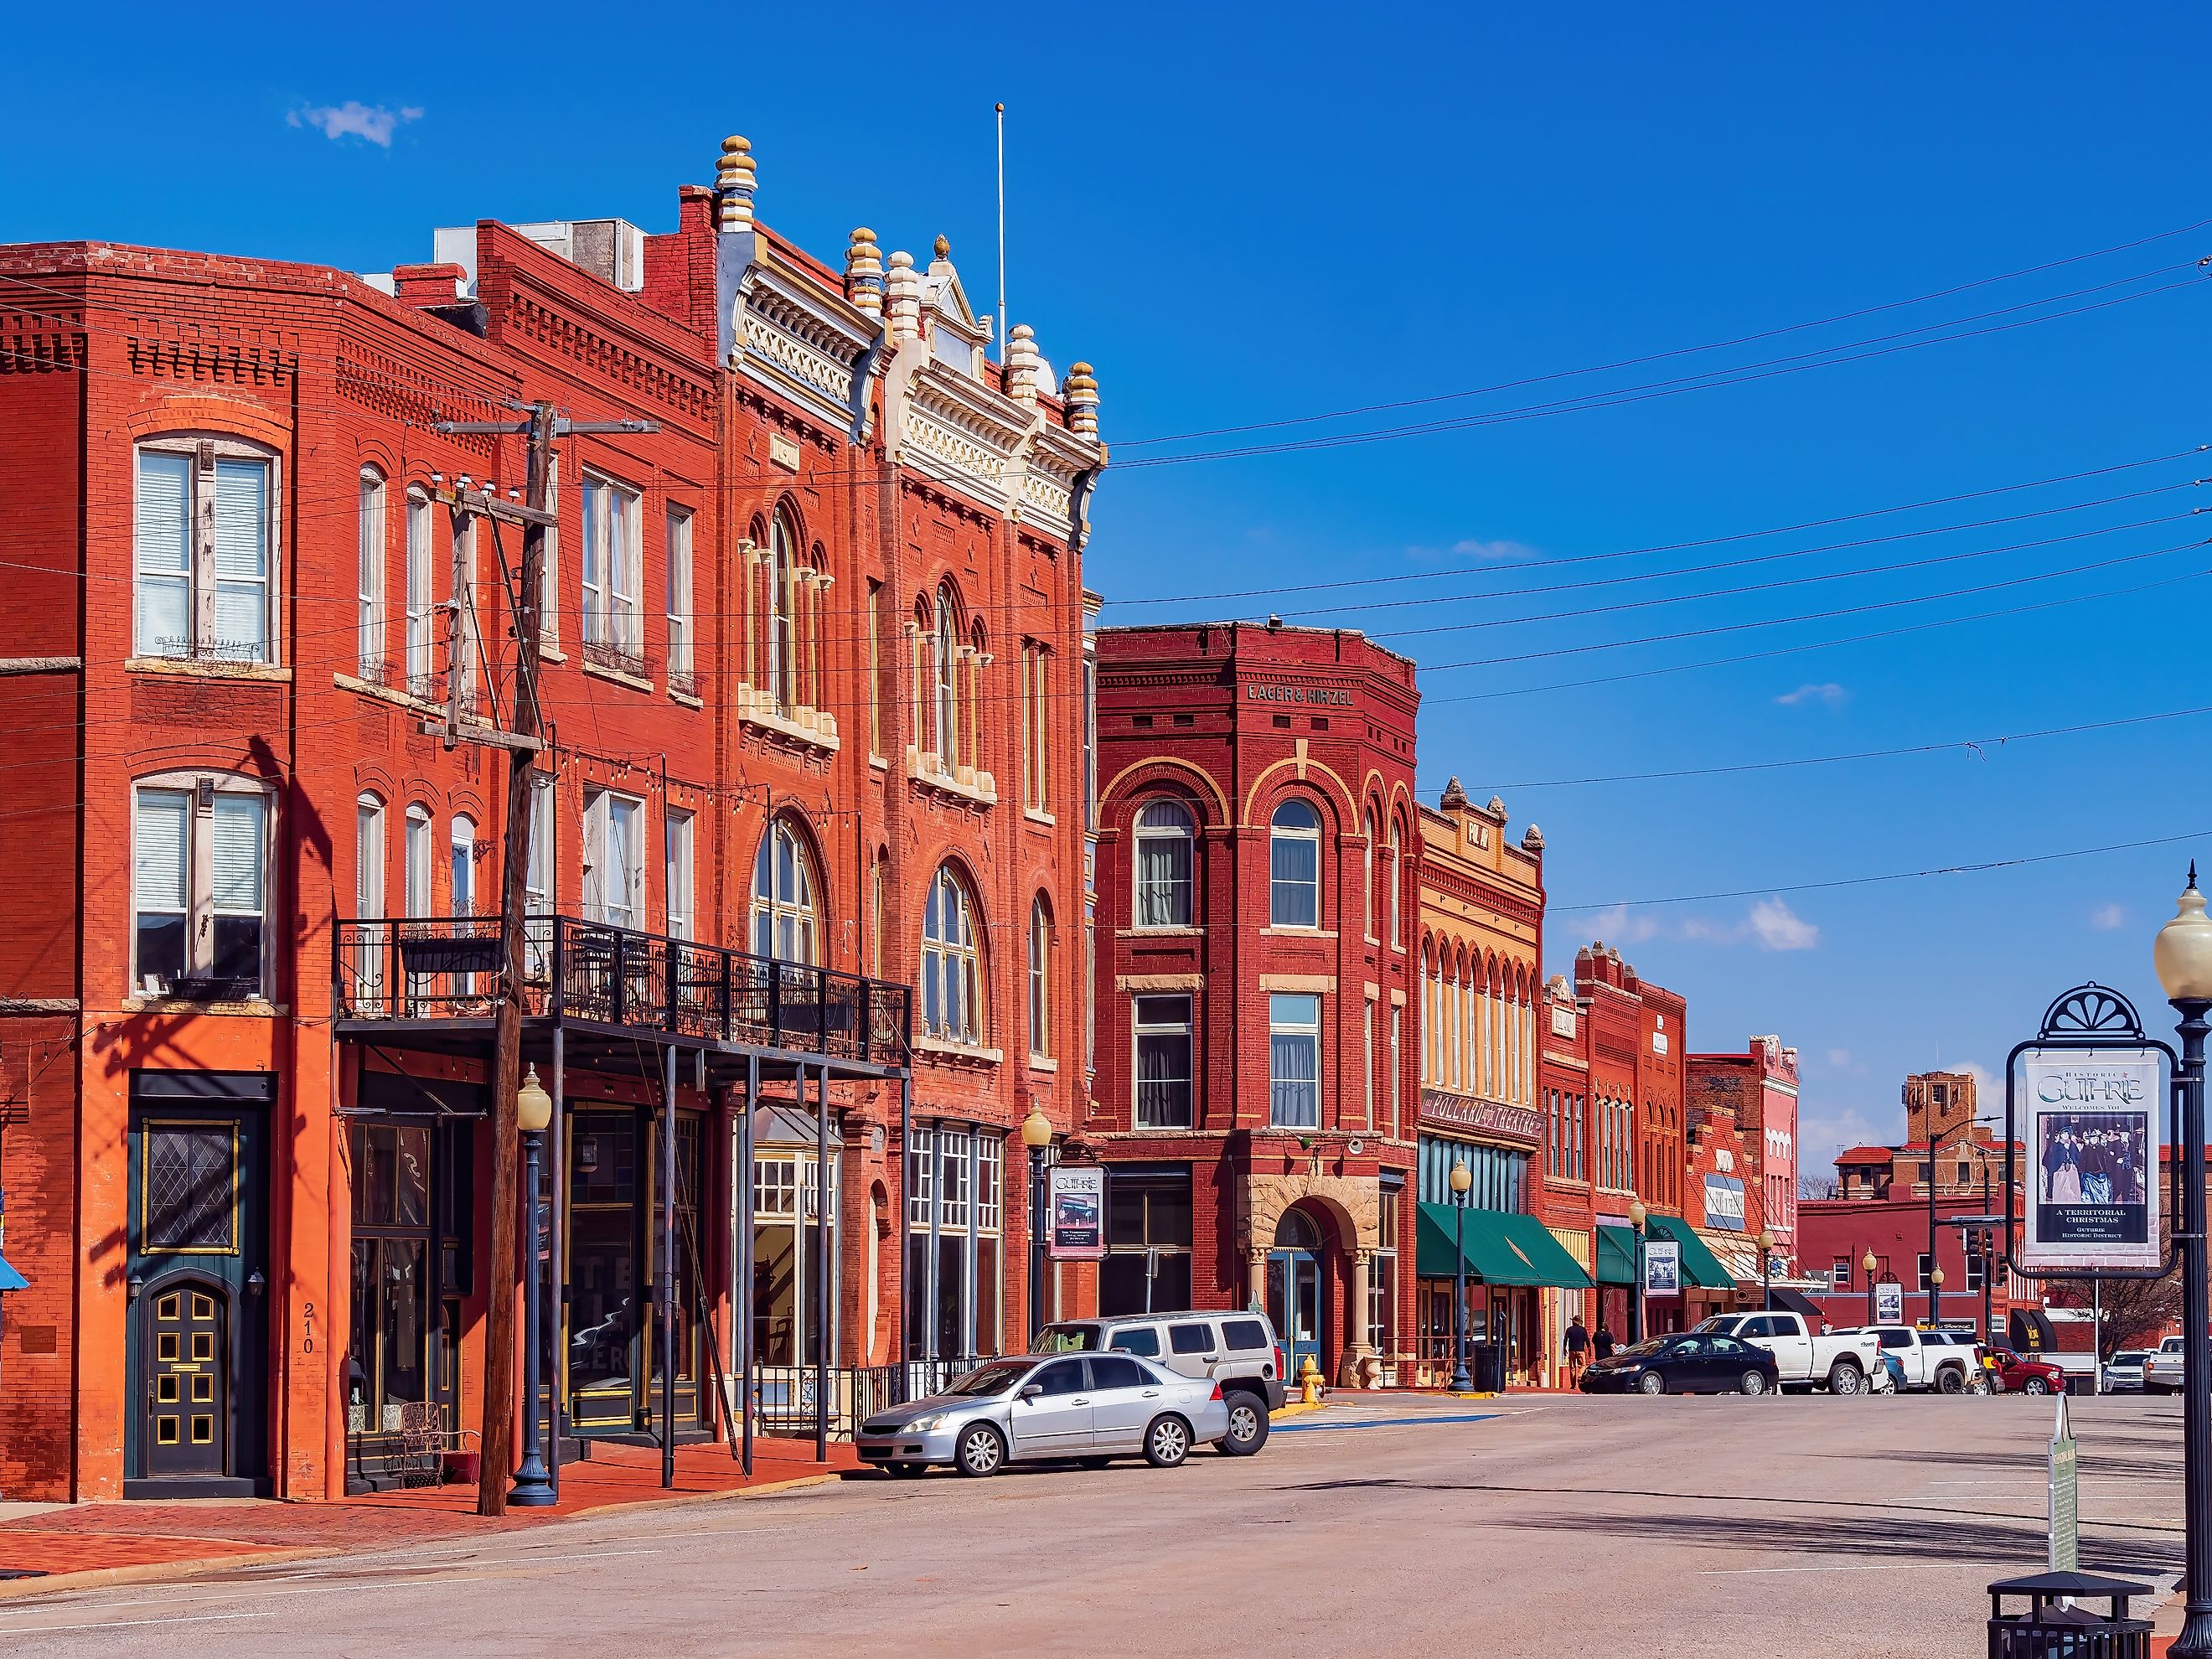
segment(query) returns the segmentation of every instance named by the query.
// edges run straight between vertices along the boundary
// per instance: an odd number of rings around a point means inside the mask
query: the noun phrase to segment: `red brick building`
[[[1083,911],[1081,549],[1099,447],[1093,381],[1079,363],[1058,382],[1021,329],[997,366],[944,246],[923,265],[856,231],[839,270],[757,224],[752,158],[736,139],[662,235],[609,219],[439,232],[436,263],[368,279],[316,267],[78,243],[0,250],[0,443],[20,495],[0,532],[9,651],[0,696],[27,854],[10,862],[0,945],[0,1162],[10,1258],[31,1282],[0,1307],[0,1493],[56,1498],[200,1492],[319,1497],[380,1480],[406,1430],[447,1435],[477,1420],[489,1231],[488,1054],[507,762],[498,749],[441,741],[447,720],[501,722],[518,694],[510,622],[520,536],[461,503],[519,494],[527,470],[520,437],[441,434],[438,422],[506,421],[532,401],[641,429],[564,437],[555,447],[538,704],[550,729],[529,860],[526,1052],[557,1093],[545,1254],[568,1314],[549,1339],[557,1423],[568,1435],[639,1435],[670,1399],[678,1434],[713,1431],[721,1371],[757,1362],[763,1423],[794,1413],[800,1364],[845,1380],[872,1364],[990,1352],[1024,1335],[1028,1239],[1016,1127],[1036,1107],[1064,1132],[1081,1101],[1082,953],[1064,942]],[[1052,1297],[1088,1306],[1088,1276],[1066,1273]]]
[[[1109,1224],[1099,1302],[1103,1311],[1264,1304],[1296,1352],[1334,1376],[1405,1346],[1410,1327],[1418,1083],[1413,785],[1416,688],[1413,665],[1350,632],[1226,623],[1097,630],[1097,1079],[1083,1138],[1105,1166]]]

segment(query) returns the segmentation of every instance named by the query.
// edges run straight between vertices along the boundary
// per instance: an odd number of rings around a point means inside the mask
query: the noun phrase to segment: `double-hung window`
[[[687,510],[672,509],[667,517],[667,670],[670,689],[686,695],[696,695],[697,683],[694,659],[694,619],[692,514]]]
[[[1024,803],[1026,808],[1041,812],[1048,810],[1048,735],[1050,731],[1048,696],[1050,653],[1039,643],[1024,641],[1022,650],[1022,696]]]
[[[358,558],[358,672],[362,680],[381,684],[386,673],[384,571],[386,548],[386,483],[381,472],[366,466],[360,473]]]
[[[687,939],[694,937],[693,863],[694,815],[687,811],[667,810],[664,820],[664,876],[667,933],[671,938]]]
[[[981,1044],[985,1029],[980,994],[981,982],[977,922],[968,891],[950,866],[940,866],[931,884],[926,901],[921,959],[923,1018],[926,1033],[934,1039],[966,1045]]]
[[[586,801],[583,877],[583,908],[587,919],[628,929],[641,928],[644,913],[644,802],[604,789],[591,795]]]
[[[270,820],[270,797],[261,787],[244,779],[204,775],[165,777],[140,784],[135,791],[133,822],[134,951],[133,981],[144,994],[237,1000],[264,995],[267,863]]]
[[[1165,798],[1147,802],[1137,814],[1134,833],[1134,926],[1140,928],[1189,927],[1192,915],[1194,831],[1191,816],[1179,803]]]
[[[432,822],[428,810],[415,805],[408,809],[405,817],[404,857],[404,913],[409,918],[425,918],[432,915]]]
[[[248,663],[271,663],[276,518],[274,463],[265,456],[233,441],[188,440],[148,444],[137,451],[134,518],[135,655]]]
[[[1139,1128],[1186,1128],[1192,1126],[1193,1036],[1191,997],[1187,994],[1138,995],[1133,1005],[1136,1086],[1134,1122]]]
[[[1294,799],[1281,803],[1273,816],[1270,842],[1270,921],[1272,926],[1313,928],[1320,926],[1320,853],[1321,825],[1318,813],[1305,801]]]
[[[1048,1059],[1052,1053],[1050,1022],[1050,987],[1053,965],[1054,939],[1051,913],[1042,894],[1033,901],[1030,927],[1029,954],[1029,1039],[1030,1056],[1036,1059]]]
[[[605,479],[587,476],[582,488],[583,547],[579,568],[582,599],[582,638],[588,654],[599,658],[604,665],[641,671],[643,665],[640,596],[642,585],[640,540],[640,497],[635,490]]]
[[[407,690],[414,696],[428,699],[434,695],[436,649],[435,643],[436,613],[433,596],[433,509],[429,499],[419,491],[410,490],[406,498],[406,521],[404,616]]]
[[[1322,998],[1315,994],[1277,992],[1269,994],[1271,1090],[1271,1122],[1277,1127],[1318,1127],[1321,1082],[1320,1022]]]
[[[383,991],[385,929],[374,924],[385,915],[386,807],[382,799],[372,793],[362,793],[356,799],[356,884],[355,915],[357,921],[356,957],[351,965],[355,976],[355,996],[359,1006],[373,1010],[380,1005]]]

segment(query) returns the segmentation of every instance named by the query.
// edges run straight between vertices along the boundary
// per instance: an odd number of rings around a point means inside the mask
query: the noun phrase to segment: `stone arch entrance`
[[[1266,1256],[1264,1285],[1266,1309],[1285,1347],[1288,1378],[1298,1377],[1309,1357],[1325,1375],[1328,1370],[1333,1273],[1329,1237],[1335,1230],[1306,1207],[1294,1205],[1280,1215]]]
[[[1374,1178],[1327,1174],[1312,1168],[1302,1172],[1248,1176],[1244,1189],[1242,1231],[1251,1275],[1250,1302],[1268,1313],[1286,1350],[1286,1382],[1294,1382],[1308,1353],[1325,1376],[1356,1382],[1372,1358],[1366,1328],[1369,1273],[1379,1235],[1380,1186]],[[1310,1300],[1304,1273],[1308,1261],[1312,1267]]]

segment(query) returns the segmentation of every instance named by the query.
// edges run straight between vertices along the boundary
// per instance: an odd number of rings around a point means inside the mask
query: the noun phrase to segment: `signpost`
[[[1680,1243],[1672,1240],[1647,1240],[1644,1247],[1644,1291],[1647,1297],[1671,1297],[1680,1295],[1681,1287]]]
[[[2070,1430],[2066,1395],[2062,1392],[2056,1396],[2057,1413],[2048,1454],[2049,1544],[2047,1569],[2053,1572],[2079,1571],[2079,1515],[2077,1451]]]

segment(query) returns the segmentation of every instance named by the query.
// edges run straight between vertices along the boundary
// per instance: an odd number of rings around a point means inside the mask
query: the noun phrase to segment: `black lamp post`
[[[1771,1312],[1772,1308],[1771,1280],[1771,1253],[1776,1238],[1771,1230],[1762,1229],[1756,1240],[1760,1259],[1762,1296],[1762,1310]]]
[[[1943,1276],[1939,1263],[1937,1196],[1938,1152],[1943,1141],[1951,1136],[1991,1120],[1977,1117],[1955,1125],[1939,1134],[1931,1131],[1929,1139],[1929,1154],[1926,1168],[1928,1194],[1929,1250],[1929,1273],[1928,1325],[1930,1329],[1940,1329],[1940,1296]]]
[[[543,1456],[540,1425],[541,1375],[541,1264],[538,1253],[543,1146],[551,1113],[551,1098],[538,1080],[532,1064],[529,1068],[516,1097],[517,1117],[525,1152],[525,1409],[520,1462],[506,1501],[512,1506],[542,1507],[553,1505],[556,1499]]]
[[[1633,1279],[1629,1304],[1630,1340],[1632,1346],[1644,1340],[1644,1248],[1648,1209],[1640,1199],[1632,1199],[1629,1206],[1628,1213],[1634,1239],[1632,1267]]]
[[[1464,1219],[1472,1179],[1471,1171],[1463,1158],[1455,1162],[1449,1176],[1449,1186],[1454,1195],[1455,1263],[1455,1369],[1449,1387],[1454,1393],[1471,1393],[1474,1385],[1469,1369],[1466,1265],[1464,1253]]]
[[[1879,1266],[1878,1259],[1870,1248],[1864,1254],[1861,1264],[1865,1276],[1867,1301],[1867,1322],[1869,1327],[1875,1322],[1875,1276]]]
[[[2192,864],[2176,915],[2163,926],[2154,942],[2154,963],[2160,982],[2180,1018],[2182,1135],[2175,1153],[2185,1167],[2179,1227],[2177,1231],[2184,1293],[2185,1612],[2184,1627],[2169,1650],[2174,1659],[2206,1659],[2212,1655],[2212,1341],[2209,1341],[2205,1187],[2204,1056],[2209,1011],[2212,1011],[2212,926]]]
[[[1029,1328],[1027,1346],[1032,1347],[1046,1321],[1044,1292],[1047,1258],[1047,1203],[1045,1155],[1052,1138],[1052,1127],[1039,1105],[1033,1104],[1020,1129],[1023,1141],[1028,1151],[1031,1206],[1029,1287]]]

